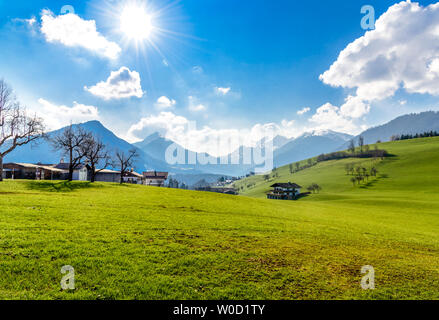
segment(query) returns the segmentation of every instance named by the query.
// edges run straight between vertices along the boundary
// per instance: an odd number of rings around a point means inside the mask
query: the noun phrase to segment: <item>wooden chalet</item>
[[[287,182],[289,183],[277,183],[272,185],[271,188],[274,188],[267,195],[268,200],[269,199],[282,200],[296,200],[301,193],[301,189],[303,188],[299,185],[295,183]]]
[[[168,178],[169,173],[167,172],[162,172],[153,171],[149,172],[144,172],[143,175],[144,184],[148,186],[163,187],[165,186],[165,182]]]

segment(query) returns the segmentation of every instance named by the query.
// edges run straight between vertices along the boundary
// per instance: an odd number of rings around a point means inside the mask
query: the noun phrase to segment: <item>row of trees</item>
[[[18,147],[35,142],[40,139],[46,139],[51,143],[55,151],[59,151],[69,158],[68,180],[73,181],[73,173],[79,164],[83,163],[89,166],[91,174],[91,181],[94,182],[97,173],[101,171],[98,167],[105,168],[109,166],[120,169],[120,183],[123,183],[123,178],[133,165],[138,156],[137,149],[132,149],[127,152],[117,151],[112,154],[110,152],[102,141],[91,133],[86,131],[80,127],[74,127],[71,125],[58,135],[54,137],[47,136],[45,132],[45,128],[43,120],[35,115],[31,116],[27,114],[25,109],[16,98],[11,87],[2,79],[0,79],[0,181],[3,181],[3,159],[14,150]]]
[[[439,136],[439,132],[435,131],[431,131],[427,132],[414,134],[410,134],[394,135],[391,137],[391,141],[407,140],[412,139],[422,138],[433,137]]]
[[[318,163],[312,160],[313,159],[308,159],[306,163],[305,164],[301,164],[301,162],[297,162],[289,165],[289,170],[290,174],[292,174],[300,171],[311,167],[317,164]]]
[[[360,184],[365,181],[369,181],[369,177],[376,177],[378,173],[377,167],[373,166],[368,170],[367,168],[366,168],[360,165],[348,164],[346,164],[345,168],[347,175],[351,175],[350,181],[353,183],[354,187],[356,183],[357,184]]]
[[[369,170],[366,168],[359,165],[356,166],[356,165],[352,163],[349,163],[345,165],[345,170],[347,175],[355,175],[364,174],[368,172],[370,173],[370,176],[376,176],[378,172],[378,171],[375,166],[372,166]]]
[[[123,178],[130,170],[133,166],[138,156],[137,149],[132,149],[127,152],[118,150],[112,155],[103,142],[91,133],[78,126],[71,125],[61,133],[53,138],[48,138],[52,144],[54,150],[62,153],[68,157],[69,161],[68,181],[73,181],[73,172],[81,163],[89,165],[91,177],[91,182],[95,182],[96,175],[109,166],[120,169],[120,183],[123,183]],[[98,167],[103,168],[98,170]]]
[[[391,155],[385,150],[379,149],[377,145],[374,146],[374,149],[371,149],[369,145],[364,145],[364,138],[360,136],[358,142],[358,151],[354,141],[355,140],[351,140],[349,146],[348,151],[340,151],[327,154],[322,154],[316,158],[318,162],[333,160],[337,160],[349,158],[366,158],[383,159]]]
[[[307,187],[307,190],[310,192],[315,193],[319,193],[322,189],[323,188],[316,183],[312,183],[311,185]]]

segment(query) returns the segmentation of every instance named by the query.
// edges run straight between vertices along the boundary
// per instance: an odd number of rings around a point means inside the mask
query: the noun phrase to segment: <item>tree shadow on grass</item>
[[[59,181],[55,182],[51,181],[30,181],[27,185],[28,189],[33,190],[43,191],[50,192],[72,192],[76,190],[87,189],[101,187],[101,186],[96,185],[89,182],[79,182]]]
[[[381,179],[388,179],[389,177],[389,175],[387,174],[379,174],[375,179],[371,180],[370,179],[367,183],[360,186],[361,189],[368,189],[375,186]]]
[[[376,185],[378,181],[378,179],[377,179],[370,181],[365,184],[361,185],[360,184],[360,189],[368,189]]]
[[[304,192],[306,193],[302,193],[297,196],[295,200],[299,200],[305,198],[306,198],[312,195],[312,193],[310,192]]]

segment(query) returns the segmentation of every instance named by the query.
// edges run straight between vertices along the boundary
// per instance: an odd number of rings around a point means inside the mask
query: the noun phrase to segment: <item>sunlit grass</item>
[[[279,181],[289,180],[304,185],[317,181],[323,188],[322,192],[297,201],[280,201],[179,190],[153,188],[131,185],[20,181],[0,183],[0,298],[7,299],[364,299],[439,299],[439,170],[436,163],[439,158],[439,139],[420,139],[381,145],[397,156],[378,163],[378,169],[382,177],[367,187],[353,187],[344,170],[346,160],[326,162],[289,177],[288,167],[278,169],[280,173]],[[360,288],[361,268],[364,264],[374,266],[376,274],[376,290],[366,292]],[[76,290],[69,292],[60,291],[61,269],[65,265],[72,265],[76,272]],[[246,194],[261,198],[271,182],[263,182],[263,177],[253,177],[258,184]]]

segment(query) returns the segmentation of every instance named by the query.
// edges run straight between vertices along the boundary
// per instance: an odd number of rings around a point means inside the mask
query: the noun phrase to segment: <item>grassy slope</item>
[[[323,192],[296,202],[275,201],[178,190],[106,184],[89,185],[85,183],[7,182],[0,184],[0,298],[82,299],[251,299],[270,298],[274,299],[415,298],[439,298],[439,170],[436,164],[439,157],[439,138],[396,142],[382,146],[398,157],[385,160],[378,165],[379,172],[386,175],[364,188],[353,188],[343,170],[346,160],[327,162],[301,172],[287,179],[302,184],[317,182],[323,186]],[[60,292],[61,266],[74,265],[77,274],[76,291]],[[375,266],[377,290],[364,292],[359,285],[362,265]],[[247,193],[261,198],[267,185],[263,183]],[[279,171],[289,175],[287,167]]]

